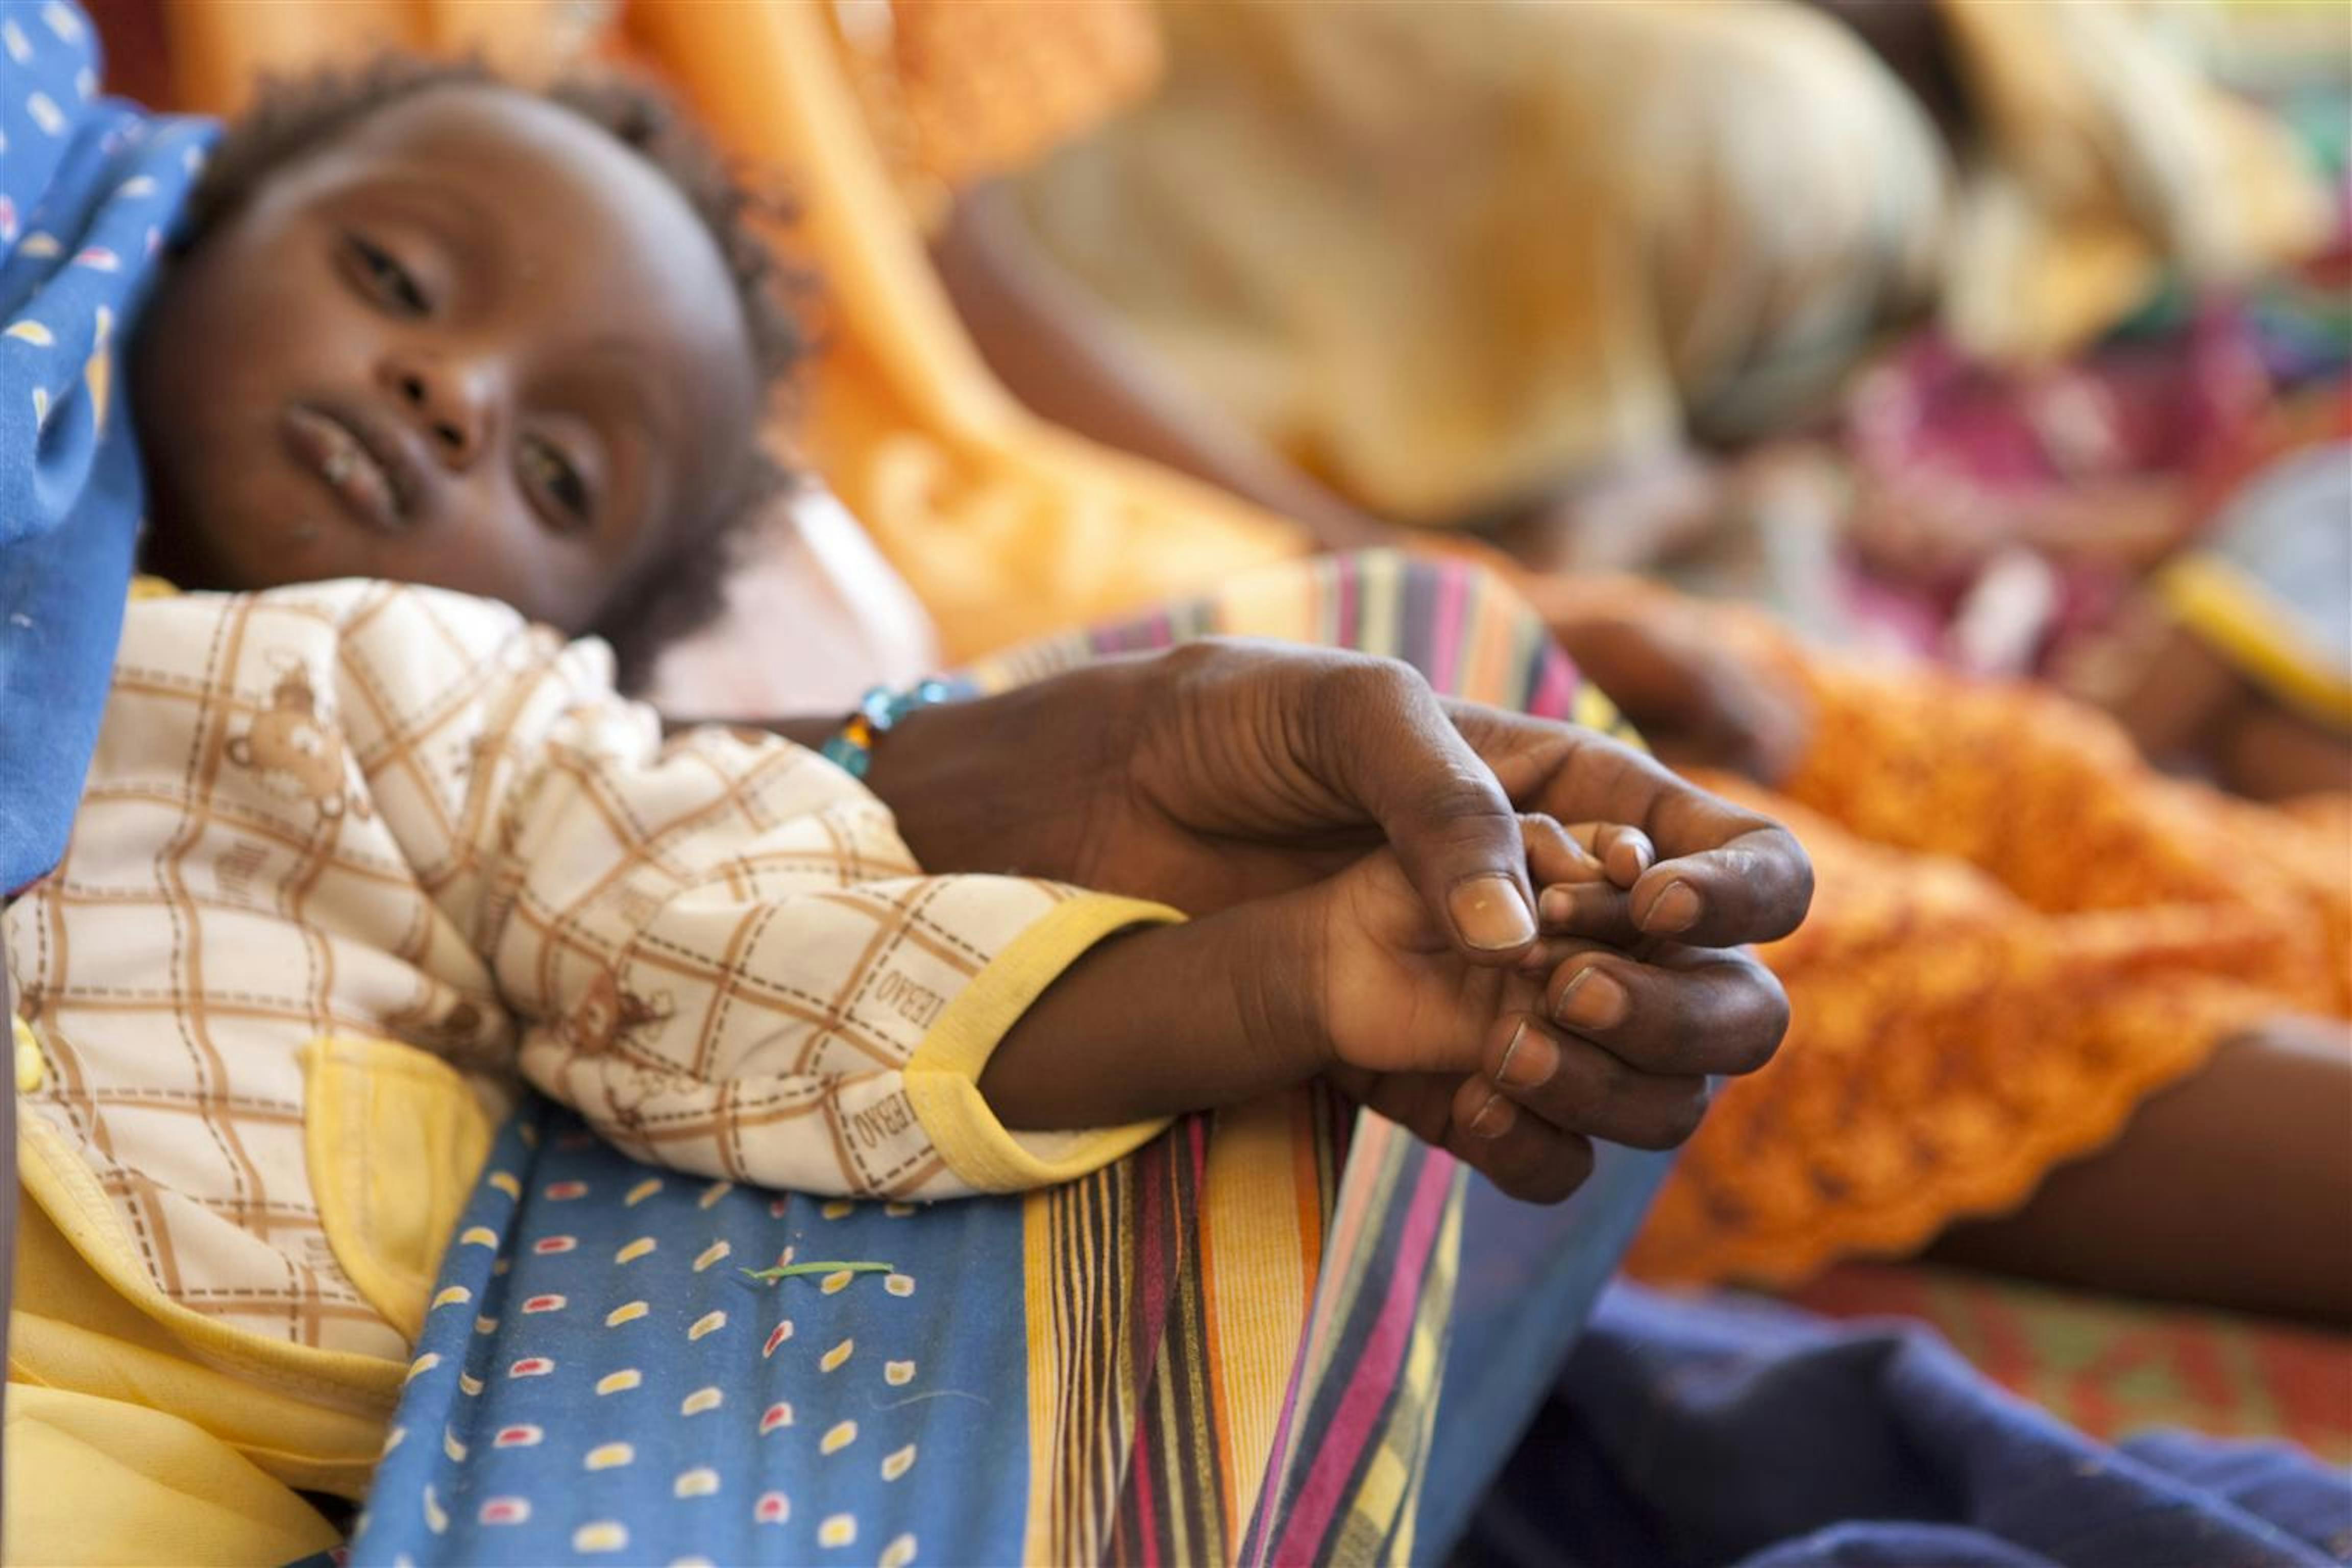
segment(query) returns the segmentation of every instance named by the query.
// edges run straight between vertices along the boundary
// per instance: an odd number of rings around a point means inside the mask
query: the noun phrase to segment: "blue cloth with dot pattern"
[[[1020,1198],[974,1198],[930,1207],[834,1201],[743,1188],[638,1164],[595,1139],[574,1115],[533,1099],[502,1131],[446,1258],[385,1454],[349,1552],[351,1563],[812,1563],[1019,1562],[1029,1494],[1023,1210]],[[886,1269],[757,1280],[746,1275],[783,1260],[884,1262]]]
[[[106,694],[144,502],[137,455],[126,414],[119,353],[163,263],[173,227],[215,131],[209,121],[156,116],[98,94],[96,33],[79,9],[58,0],[0,0],[0,894],[46,873],[61,853],[77,804]]]

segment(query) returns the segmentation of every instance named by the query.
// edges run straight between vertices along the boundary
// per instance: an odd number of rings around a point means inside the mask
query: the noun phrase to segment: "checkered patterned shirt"
[[[973,1085],[998,1037],[1062,967],[1103,934],[1171,912],[1025,878],[922,875],[879,800],[819,756],[772,736],[704,728],[666,741],[651,710],[616,696],[602,644],[564,642],[493,602],[376,582],[341,582],[241,595],[187,595],[131,605],[97,753],[66,860],[6,911],[8,959],[46,1069],[24,1108],[73,1146],[159,1288],[184,1305],[266,1336],[379,1355],[403,1354],[402,1335],[357,1292],[325,1239],[305,1169],[306,1056],[320,1039],[389,1039],[449,1064],[496,1115],[519,1076],[574,1108],[626,1152],[690,1172],[809,1192],[928,1199],[1057,1181],[1125,1152],[1150,1130],[1012,1135],[991,1117]]]

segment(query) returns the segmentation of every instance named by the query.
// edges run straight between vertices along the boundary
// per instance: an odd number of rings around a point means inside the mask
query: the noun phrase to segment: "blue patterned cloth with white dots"
[[[103,708],[144,505],[118,355],[166,257],[173,228],[216,130],[209,121],[159,116],[98,94],[100,61],[94,28],[79,8],[61,0],[0,0],[0,894],[45,874],[62,852]]]
[[[1023,1209],[1019,1197],[973,1198],[935,1206],[842,1202],[744,1188],[635,1163],[594,1138],[575,1115],[534,1099],[502,1130],[444,1263],[397,1415],[347,1558],[351,1564],[641,1563],[908,1564],[1020,1562],[1030,1492]],[[813,1271],[764,1280],[750,1273],[782,1264]]]

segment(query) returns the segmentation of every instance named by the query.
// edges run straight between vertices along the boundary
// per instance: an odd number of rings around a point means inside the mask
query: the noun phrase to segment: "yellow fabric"
[[[60,1131],[40,1117],[19,1118],[19,1167],[24,1194],[45,1212],[65,1242],[84,1259],[105,1286],[154,1320],[197,1356],[267,1385],[302,1392],[341,1410],[381,1416],[392,1408],[402,1368],[399,1363],[369,1355],[325,1351],[237,1331],[173,1301],[155,1285],[112,1205]]]
[[[950,1003],[913,1054],[905,1069],[907,1100],[952,1174],[974,1192],[1009,1192],[1057,1184],[1097,1169],[1139,1147],[1160,1131],[1164,1121],[1071,1133],[1017,1132],[1005,1129],[979,1093],[978,1081],[994,1050],[1011,1026],[1072,963],[1108,935],[1129,927],[1179,921],[1184,917],[1166,906],[1104,895],[1085,895],[1067,901],[1022,932]]]
[[[1924,293],[1944,174],[1932,127],[1837,23],[1790,5],[1598,0],[1569,5],[1307,5],[1254,1],[1167,8],[1171,76],[1154,100],[1021,181],[1021,203],[1044,249],[1111,308],[1214,407],[1376,512],[1423,524],[1458,523],[1600,467],[1654,457],[1696,420],[1734,434],[1818,404],[1875,323]]]
[[[2205,284],[2237,279],[2324,243],[2331,216],[2328,197],[2285,129],[2210,86],[2161,32],[2164,8],[2111,0],[2024,5],[2008,0],[1937,0],[1970,108],[1984,128],[1985,150],[1970,161],[1943,269],[1946,321],[1962,348],[1992,359],[2047,361],[2074,352],[2141,305],[2168,263]]]
[[[37,1091],[46,1078],[46,1068],[37,1040],[25,1021],[12,1013],[11,1019],[15,1088],[19,1094]]]
[[[1233,0],[1167,8],[1171,74],[1156,98],[1021,180],[1021,203],[1040,245],[1215,407],[1370,510],[1423,525],[1454,525],[1648,458],[1693,432],[1717,440],[1789,431],[1820,410],[1874,339],[1940,294],[1945,321],[1964,351],[2003,361],[2062,355],[2137,307],[2168,261],[2201,282],[2227,279],[2324,239],[2325,196],[2284,132],[2218,94],[2163,51],[2143,16],[2116,5],[1948,0],[1949,32],[1980,130],[1954,159],[1908,90],[1838,22],[1782,0],[1583,0],[1572,5],[1320,5]]]
[[[5,1561],[51,1568],[72,1564],[168,1565],[172,1568],[239,1568],[295,1561],[339,1544],[339,1534],[300,1498],[201,1428],[173,1415],[127,1401],[11,1383],[6,1404]]]
[[[2158,574],[2156,589],[2173,617],[2218,650],[2246,676],[2316,721],[2339,729],[2352,728],[2352,685],[2322,649],[2309,645],[2292,616],[2282,612],[2259,583],[2217,555],[2184,555]]]
[[[299,1376],[211,1353],[218,1342],[187,1332],[189,1322],[159,1297],[123,1291],[68,1239],[41,1201],[42,1185],[29,1152],[25,1161],[28,1202],[20,1206],[8,1369],[12,1420],[21,1387],[75,1394],[97,1403],[142,1405],[196,1427],[285,1485],[359,1497],[372,1470],[397,1388],[398,1366],[371,1363],[364,1377],[324,1363],[312,1352]],[[22,1459],[12,1439],[8,1453],[12,1474]]]
[[[412,1047],[376,1038],[329,1038],[312,1042],[302,1053],[310,1113],[305,1130],[307,1160],[322,1226],[344,1272],[373,1306],[411,1342],[420,1333],[438,1262],[490,1147],[494,1131],[488,1116],[462,1077],[442,1060]]]

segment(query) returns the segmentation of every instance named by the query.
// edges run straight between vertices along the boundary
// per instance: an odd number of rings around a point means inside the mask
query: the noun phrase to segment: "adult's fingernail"
[[[1509,878],[1496,873],[1470,878],[1454,889],[1449,897],[1449,910],[1458,931],[1469,945],[1490,952],[1515,949],[1535,939],[1538,933],[1534,919],[1516,883]]]
[[[1496,1068],[1496,1081],[1515,1089],[1533,1088],[1549,1080],[1558,1071],[1559,1053],[1555,1043],[1523,1019]]]
[[[1468,1131],[1474,1136],[1485,1139],[1497,1138],[1507,1131],[1517,1119],[1517,1109],[1500,1093],[1490,1093],[1486,1100],[1468,1125]]]
[[[1642,923],[1644,930],[1654,934],[1672,934],[1685,931],[1696,922],[1701,912],[1699,896],[1684,882],[1675,881],[1651,903],[1647,918]]]
[[[1613,1027],[1623,1021],[1629,1007],[1629,999],[1622,984],[1597,969],[1589,968],[1573,976],[1554,1008],[1555,1018],[1567,1026],[1590,1030]]]

